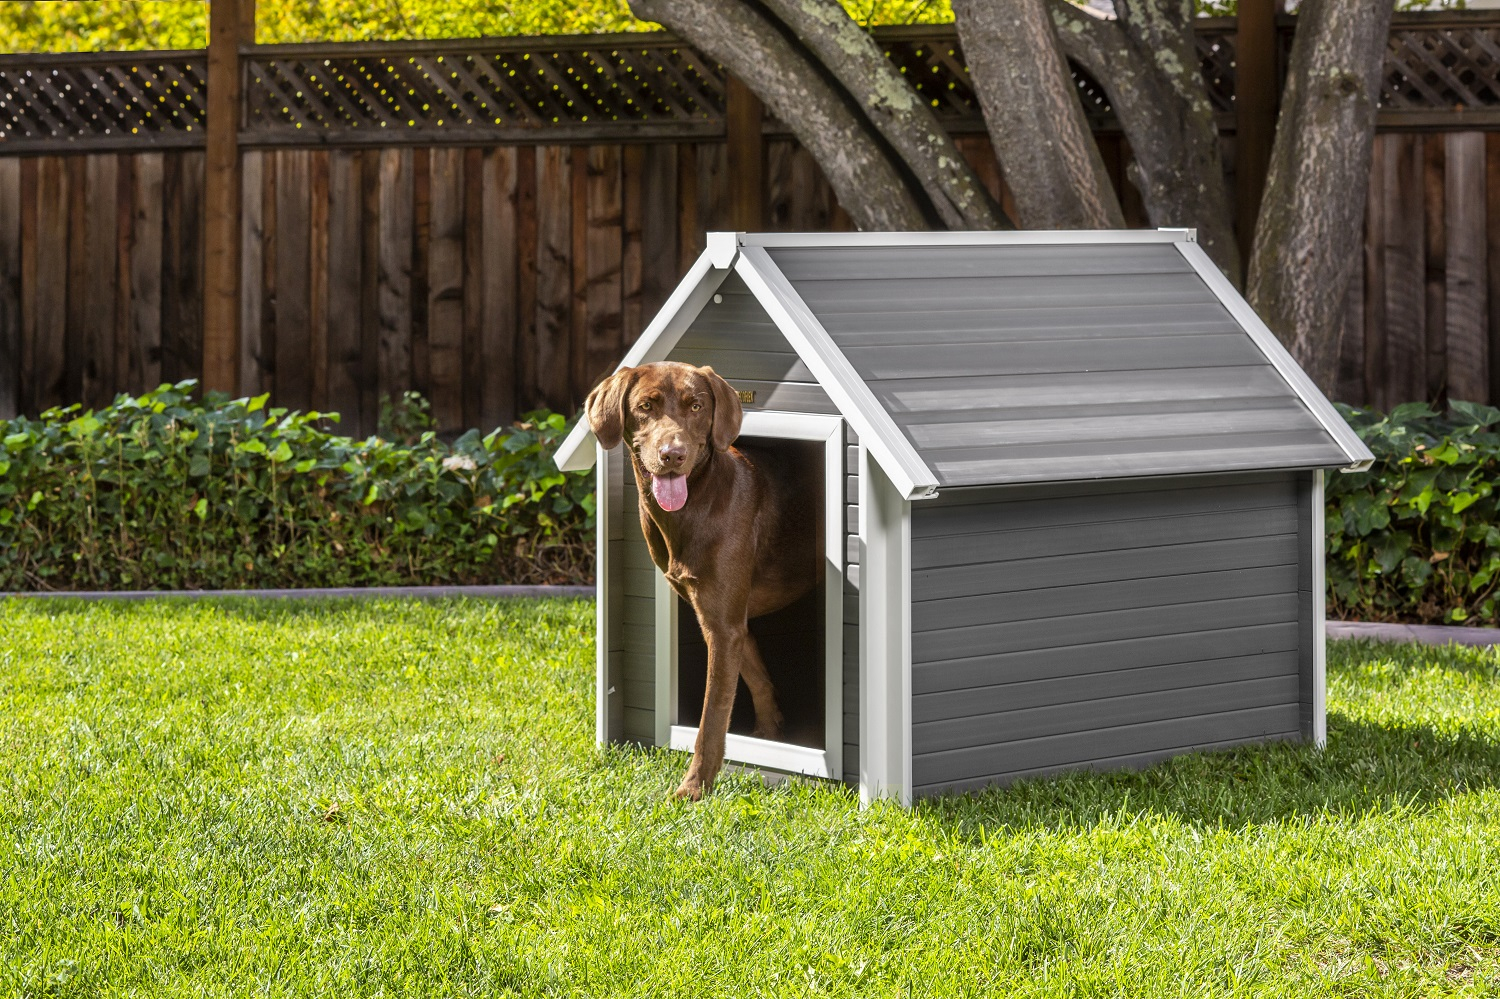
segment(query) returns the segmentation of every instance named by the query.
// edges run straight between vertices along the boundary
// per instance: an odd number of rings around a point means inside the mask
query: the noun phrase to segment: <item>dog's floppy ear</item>
[[[616,447],[621,441],[624,430],[624,407],[626,396],[636,377],[637,368],[625,368],[609,376],[592,390],[586,399],[585,416],[599,444],[607,450]]]
[[[709,382],[714,397],[714,414],[711,434],[713,446],[719,451],[727,450],[739,434],[743,416],[743,411],[737,392],[710,367],[704,366],[697,369]]]

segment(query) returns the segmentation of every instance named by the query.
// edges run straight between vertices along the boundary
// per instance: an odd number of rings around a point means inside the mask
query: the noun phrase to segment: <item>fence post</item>
[[[1258,213],[1267,176],[1278,111],[1280,88],[1277,60],[1276,13],[1281,4],[1278,0],[1239,0],[1235,46],[1236,68],[1235,99],[1235,174],[1237,235],[1243,263],[1248,267]]]
[[[254,42],[255,0],[212,0],[209,6],[205,180],[204,276],[202,388],[236,394],[239,388],[240,331],[239,326],[241,174],[238,140],[241,98],[240,45]]]
[[[730,74],[726,82],[726,113],[728,182],[730,191],[731,225],[737,231],[757,231],[764,228],[763,164],[764,160],[763,127],[763,107],[749,87]]]

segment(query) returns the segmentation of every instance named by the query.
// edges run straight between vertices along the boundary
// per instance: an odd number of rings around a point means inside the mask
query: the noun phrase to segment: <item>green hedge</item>
[[[1387,414],[1344,406],[1339,409],[1376,456],[1368,473],[1327,475],[1328,612],[1331,618],[1486,625],[1500,624],[1500,521],[1496,486],[1500,483],[1500,408],[1453,401],[1444,415],[1423,404],[1404,404]]]
[[[533,413],[515,427],[483,436],[472,430],[449,445],[425,428],[421,406],[409,399],[387,412],[387,425],[403,432],[356,441],[327,431],[338,415],[265,409],[266,398],[192,400],[193,382],[182,382],[133,398],[121,395],[107,410],[54,409],[35,419],[0,420],[0,590],[162,589],[585,582],[592,578],[593,475],[559,474],[549,458],[567,425],[559,414]]]

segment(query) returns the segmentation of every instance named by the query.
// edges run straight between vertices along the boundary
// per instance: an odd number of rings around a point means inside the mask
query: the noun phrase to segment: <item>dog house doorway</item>
[[[749,622],[773,682],[784,719],[781,741],[753,738],[754,713],[743,680],[739,681],[725,754],[726,761],[813,776],[841,779],[843,732],[843,583],[846,539],[845,508],[844,428],[841,417],[762,411],[745,412],[739,440],[749,447],[782,446],[798,461],[821,464],[821,496],[809,496],[805,515],[822,517],[821,546],[824,571],[820,585],[792,606]],[[657,744],[691,753],[697,737],[706,672],[706,646],[693,610],[658,573],[656,580],[656,693]]]

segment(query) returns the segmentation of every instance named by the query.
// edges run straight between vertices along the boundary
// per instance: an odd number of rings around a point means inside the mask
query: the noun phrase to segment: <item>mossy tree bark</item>
[[[952,0],[960,40],[991,139],[1016,204],[1019,224],[1026,228],[1087,229],[1124,227],[1123,214],[1086,121],[1045,0]]]
[[[1328,390],[1336,380],[1345,296],[1354,268],[1359,262],[1383,56],[1393,5],[1362,0],[1304,0],[1298,11],[1298,23],[1249,268],[1248,299],[1318,386]]]
[[[861,230],[904,230],[932,228],[933,210],[885,145],[851,105],[849,96],[837,87],[795,41],[752,6],[737,0],[630,0],[635,16],[662,23],[724,66],[750,88],[770,110],[788,126],[821,167],[842,206]]]
[[[1115,0],[1115,19],[1061,0],[1050,0],[1049,5],[1063,52],[1094,74],[1109,96],[1134,155],[1128,176],[1140,193],[1150,221],[1157,226],[1197,228],[1199,243],[1238,287],[1241,279],[1241,263],[1225,184],[1217,123],[1203,81],[1195,40],[1193,0]]]

